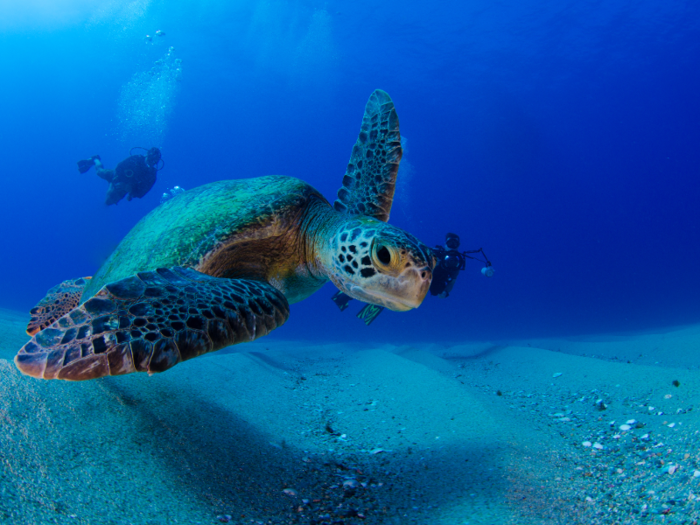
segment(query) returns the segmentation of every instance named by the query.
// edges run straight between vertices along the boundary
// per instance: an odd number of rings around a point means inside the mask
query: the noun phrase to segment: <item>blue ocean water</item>
[[[391,221],[431,245],[442,243],[448,230],[460,234],[463,249],[483,248],[497,270],[492,280],[482,277],[478,262],[469,262],[448,299],[428,297],[418,310],[407,313],[385,312],[368,328],[355,318],[359,303],[341,314],[331,301],[332,284],[293,308],[289,323],[269,337],[332,340],[416,341],[514,338],[638,331],[697,322],[700,317],[700,215],[700,5],[682,0],[585,2],[569,1],[372,2],[302,1],[33,1],[0,5],[0,141],[2,152],[0,211],[3,256],[0,260],[0,307],[27,311],[61,280],[93,274],[130,228],[158,204],[162,193],[176,184],[188,189],[215,180],[281,174],[303,178],[332,201],[341,182],[367,99],[375,88],[385,89],[394,99],[406,145]],[[165,163],[154,189],[144,198],[106,208],[103,202],[107,185],[92,172],[80,176],[75,161],[98,153],[108,167],[125,158],[131,146],[161,146]]]

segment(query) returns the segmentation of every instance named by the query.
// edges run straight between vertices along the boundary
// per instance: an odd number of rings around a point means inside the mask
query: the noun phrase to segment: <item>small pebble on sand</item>
[[[353,490],[359,487],[357,486],[359,485],[357,481],[353,479],[348,479],[343,482],[343,489],[346,490]]]

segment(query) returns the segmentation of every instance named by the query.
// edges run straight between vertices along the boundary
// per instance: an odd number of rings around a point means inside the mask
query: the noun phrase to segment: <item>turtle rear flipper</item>
[[[48,327],[61,317],[66,314],[79,305],[80,299],[84,289],[91,277],[86,277],[71,280],[67,280],[54,287],[49,290],[44,298],[30,311],[31,318],[26,329],[27,335],[34,335],[43,329]]]
[[[342,186],[338,191],[338,198],[333,205],[336,210],[351,215],[362,215],[372,217],[384,222],[388,221],[393,200],[396,179],[402,154],[398,117],[391,99],[387,93],[379,89],[374,91],[367,102],[359,136],[353,148]]]
[[[182,361],[238,343],[251,341],[268,333],[285,322],[289,314],[289,305],[283,294],[269,284],[251,280],[215,278],[190,269],[175,267],[140,273],[106,285],[93,297],[34,336],[31,341],[24,345],[15,358],[15,363],[22,373],[38,378],[51,379],[82,380],[141,371],[152,373],[164,371]]]

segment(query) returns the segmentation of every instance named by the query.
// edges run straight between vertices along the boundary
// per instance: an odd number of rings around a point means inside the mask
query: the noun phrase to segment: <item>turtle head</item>
[[[343,224],[331,239],[329,252],[330,260],[326,266],[330,278],[339,289],[355,299],[389,308],[395,311],[406,311],[418,307],[427,293],[431,282],[435,259],[430,249],[410,234],[376,219],[366,217],[350,219]]]

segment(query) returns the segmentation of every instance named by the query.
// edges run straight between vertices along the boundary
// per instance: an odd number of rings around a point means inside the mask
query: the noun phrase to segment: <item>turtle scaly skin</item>
[[[214,182],[183,193],[154,209],[133,228],[91,280],[59,285],[40,304],[46,314],[27,328],[35,333],[14,358],[17,366],[24,374],[46,379],[85,380],[140,371],[161,372],[182,361],[238,343],[252,341],[282,325],[289,316],[289,305],[308,297],[330,280],[351,297],[402,312],[419,306],[428,291],[435,261],[431,251],[410,234],[387,224],[401,152],[397,117],[389,95],[378,90],[370,97],[357,143],[334,207],[312,186],[293,177],[275,176]]]
[[[33,335],[50,326],[54,321],[70,311],[80,304],[80,299],[87,282],[92,278],[86,277],[64,281],[50,289],[45,297],[30,311],[31,319],[26,330],[29,335]]]
[[[389,94],[377,89],[369,98],[357,141],[353,148],[350,161],[343,179],[343,185],[338,192],[338,198],[334,204],[336,210],[353,215],[363,215],[373,217],[384,222],[388,221],[395,191],[395,180],[398,173],[402,152],[398,118]]]
[[[288,316],[288,305],[283,295],[275,289],[257,281],[216,279],[192,270],[177,267],[138,274],[107,285],[96,295],[32,339],[14,359],[23,374],[49,379],[83,380],[138,371],[161,372],[180,362],[226,346],[254,340],[284,323]],[[211,297],[208,303],[198,303],[197,299],[206,296]]]

